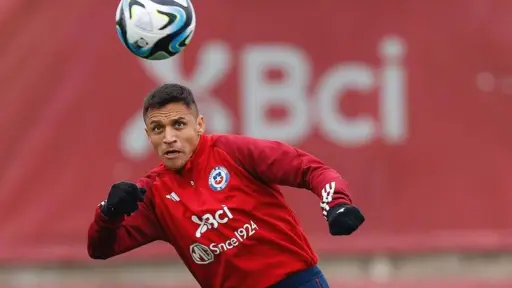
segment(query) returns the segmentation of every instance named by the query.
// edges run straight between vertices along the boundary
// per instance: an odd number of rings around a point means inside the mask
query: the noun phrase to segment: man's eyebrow
[[[181,116],[171,119],[172,122],[180,120],[186,120],[187,118],[183,116]],[[149,124],[159,124],[163,122],[160,120],[150,120]]]

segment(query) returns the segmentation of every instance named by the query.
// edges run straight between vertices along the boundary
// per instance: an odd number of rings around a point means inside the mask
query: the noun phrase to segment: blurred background
[[[169,245],[156,243],[107,261],[89,260],[86,250],[86,234],[97,204],[104,199],[112,182],[137,179],[157,163],[144,135],[141,111],[143,97],[158,84],[175,81],[193,88],[210,132],[235,133],[285,141],[314,154],[339,171],[349,182],[354,201],[367,215],[367,223],[351,237],[330,237],[315,195],[305,190],[284,189],[288,200],[296,212],[321,259],[320,264],[333,287],[368,288],[408,287],[469,288],[512,287],[512,69],[512,1],[504,0],[344,0],[300,1],[194,0],[198,27],[190,45],[182,54],[168,61],[150,62],[138,60],[117,39],[114,20],[118,1],[0,0],[0,36],[4,39],[0,49],[0,126],[0,288],[38,287],[67,288],[199,287]]]

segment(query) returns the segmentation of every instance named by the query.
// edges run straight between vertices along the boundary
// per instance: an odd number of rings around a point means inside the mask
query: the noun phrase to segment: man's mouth
[[[163,154],[165,158],[170,159],[172,159],[180,155],[181,153],[181,151],[177,149],[166,149]]]

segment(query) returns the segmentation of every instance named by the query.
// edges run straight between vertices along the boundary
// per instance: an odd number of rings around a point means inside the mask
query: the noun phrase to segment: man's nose
[[[170,127],[166,127],[163,142],[166,144],[170,144],[177,141],[177,139],[175,131]]]

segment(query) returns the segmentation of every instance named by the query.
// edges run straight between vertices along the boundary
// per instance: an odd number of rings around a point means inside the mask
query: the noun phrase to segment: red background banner
[[[141,120],[142,98],[157,85],[169,81],[178,81],[193,87],[211,132],[235,133],[284,140],[314,154],[339,171],[349,182],[355,203],[363,209],[368,220],[359,232],[348,238],[330,238],[313,193],[286,188],[286,194],[318,252],[360,253],[455,250],[512,249],[512,214],[508,204],[512,202],[512,164],[510,124],[512,120],[512,37],[508,29],[512,24],[510,1],[344,1],[324,0],[320,2],[296,1],[291,12],[289,2],[262,0],[246,5],[245,1],[197,1],[197,30],[189,47],[179,57],[156,63],[143,62],[130,55],[117,38],[114,25],[115,3],[111,1],[43,1],[26,5],[21,1],[3,1],[0,5],[0,30],[5,39],[0,49],[0,127],[3,135],[0,144],[0,260],[86,260],[86,232],[96,205],[104,199],[111,184],[124,179],[135,180],[157,163],[146,141]],[[160,244],[153,244],[123,257],[175,256],[172,247]]]

